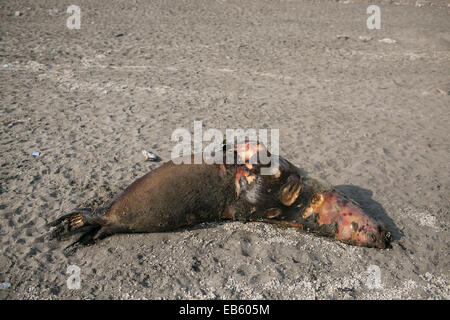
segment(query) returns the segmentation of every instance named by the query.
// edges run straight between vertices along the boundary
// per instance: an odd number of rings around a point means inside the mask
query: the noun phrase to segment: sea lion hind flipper
[[[92,215],[92,210],[84,208],[74,210],[47,224],[47,227],[54,227],[50,234],[50,239],[56,238],[59,240],[67,238],[75,234],[80,232],[84,232],[88,233],[94,229],[100,229],[100,225]]]
[[[69,219],[73,216],[78,213],[91,214],[92,210],[89,208],[77,208],[79,209],[75,209],[70,212],[66,214],[65,214],[57,219],[50,222],[45,225],[48,227],[55,227],[59,225],[64,222],[64,221]]]
[[[72,243],[68,246],[64,248],[64,252],[66,256],[69,256],[74,254],[80,247],[89,245],[94,244],[96,240],[95,237],[101,228],[100,226],[90,226],[89,230],[84,233],[79,239]]]

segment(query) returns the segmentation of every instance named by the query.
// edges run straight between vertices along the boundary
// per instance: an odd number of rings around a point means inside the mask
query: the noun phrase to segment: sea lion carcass
[[[76,243],[87,244],[114,233],[151,232],[164,232],[199,223],[224,220],[259,221],[294,227],[321,235],[328,236],[352,245],[381,248],[386,248],[390,241],[390,235],[385,226],[364,213],[358,204],[325,183],[310,177],[300,169],[281,157],[272,157],[261,143],[245,143],[232,146],[235,162],[227,165],[225,152],[222,164],[209,164],[204,161],[200,164],[175,164],[172,160],[138,179],[125,189],[116,199],[106,206],[95,209],[77,209],[50,223],[53,228],[52,237],[60,238],[80,232],[85,232]],[[262,174],[262,170],[267,169],[273,164],[262,164],[257,156],[262,149],[278,164],[271,174]]]

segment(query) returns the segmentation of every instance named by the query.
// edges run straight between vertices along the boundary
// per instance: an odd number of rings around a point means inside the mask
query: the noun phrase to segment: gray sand
[[[0,140],[0,281],[12,284],[9,289],[0,289],[0,299],[170,299],[233,298],[242,299],[449,299],[449,265],[450,125],[450,84],[450,25],[448,1],[420,1],[424,6],[415,6],[416,1],[381,1],[381,30],[367,30],[367,1],[308,1],[256,0],[140,1],[78,0],[81,11],[81,30],[70,30],[66,27],[67,9],[72,1],[4,1],[0,2],[0,97],[1,115]],[[280,154],[301,168],[337,186],[391,228],[395,239],[392,250],[381,250],[353,247],[293,230],[259,223],[209,224],[173,233],[114,235],[67,258],[61,250],[71,242],[47,242],[45,223],[81,205],[100,205],[112,198],[138,177],[160,166],[143,160],[142,149],[150,150],[166,161],[170,159],[172,132],[177,128],[193,129],[193,120],[202,120],[206,128],[280,128]],[[71,290],[66,286],[68,265],[78,265],[81,270],[81,290]],[[380,287],[369,286],[373,266],[381,271]],[[385,37],[396,40],[394,44],[378,42]],[[358,36],[371,36],[370,41],[361,41]],[[347,35],[349,39],[337,39],[336,35]]]

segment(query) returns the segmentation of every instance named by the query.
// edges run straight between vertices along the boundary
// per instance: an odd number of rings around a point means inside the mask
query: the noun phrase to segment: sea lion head
[[[362,244],[363,243],[368,247],[372,247],[382,249],[390,248],[391,237],[391,233],[387,229],[384,224],[378,223],[377,222],[377,226],[375,230],[370,230],[363,232],[360,236]]]
[[[384,224],[380,223],[367,214],[363,210],[357,203],[334,191],[318,193],[312,195],[309,207],[302,213],[302,219],[314,220],[314,224],[317,224],[317,230],[327,234],[333,233],[336,239],[343,242],[359,246],[380,248],[384,249],[390,246],[391,235]]]

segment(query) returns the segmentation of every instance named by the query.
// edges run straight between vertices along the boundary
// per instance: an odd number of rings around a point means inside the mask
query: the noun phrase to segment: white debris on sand
[[[384,43],[391,44],[393,44],[397,43],[397,41],[390,38],[384,38],[382,39],[377,41]]]

